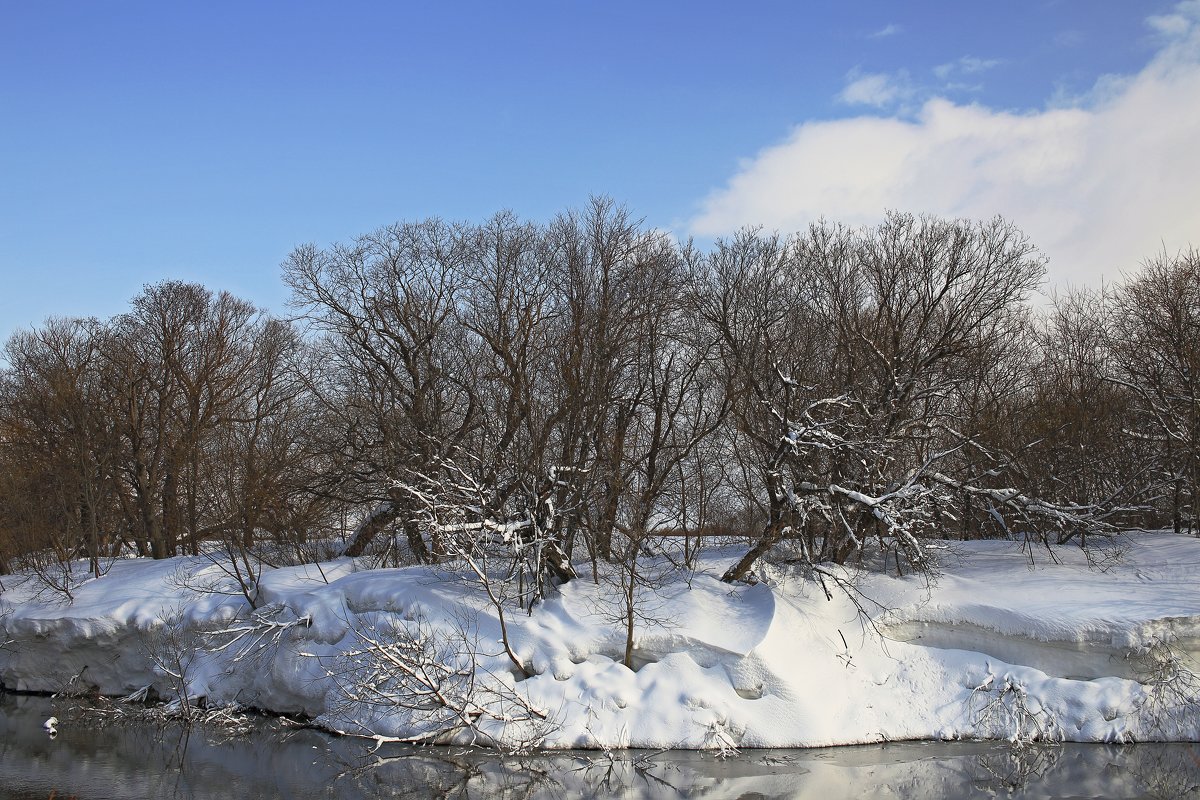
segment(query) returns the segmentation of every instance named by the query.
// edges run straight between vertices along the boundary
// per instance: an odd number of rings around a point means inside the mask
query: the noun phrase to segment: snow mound
[[[928,647],[976,651],[1000,661],[1031,666],[1056,677],[1090,679],[1112,676],[1136,679],[1143,668],[1136,657],[1137,651],[1155,643],[1169,644],[1173,652],[1193,669],[1200,669],[1200,606],[1194,588],[1198,541],[1186,536],[1156,535],[1129,539],[1122,544],[1118,562],[1102,570],[1089,566],[1078,548],[1056,548],[1052,556],[1060,563],[1037,563],[1034,567],[1017,545],[1003,542],[978,542],[963,546],[965,559],[939,580],[935,591],[917,601],[900,606],[880,624],[885,634],[891,638]],[[1035,559],[1047,559],[1048,553],[1034,551]],[[1024,556],[1025,568],[1016,566]]]
[[[72,601],[50,595],[31,580],[7,579],[0,600],[0,680],[10,688],[56,692],[71,683],[119,696],[149,684],[168,697],[173,688],[159,652],[167,644],[187,653],[187,695],[309,715],[330,729],[397,738],[417,736],[441,711],[403,709],[396,676],[362,661],[371,644],[422,649],[419,670],[444,669],[445,687],[467,686],[474,715],[503,728],[498,707],[525,709],[541,743],[553,747],[792,747],[930,738],[1030,738],[1096,741],[1200,738],[1196,672],[1200,672],[1200,598],[1189,585],[1200,564],[1200,541],[1179,535],[1143,535],[1129,540],[1121,560],[1102,571],[1089,567],[1076,547],[1029,555],[1008,542],[962,543],[935,582],[830,568],[840,586],[779,568],[756,586],[722,584],[716,577],[737,553],[713,553],[694,576],[636,593],[637,616],[630,669],[624,665],[626,632],[612,582],[581,577],[529,612],[513,606],[505,614],[507,636],[519,669],[504,651],[500,617],[476,582],[451,572],[425,568],[359,570],[352,559],[265,571],[256,587],[259,609],[253,610],[235,582],[205,558],[118,561],[106,576],[78,584]]]

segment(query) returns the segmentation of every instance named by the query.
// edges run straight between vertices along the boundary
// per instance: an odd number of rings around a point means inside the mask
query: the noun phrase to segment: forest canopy
[[[705,247],[672,239],[606,199],[586,207],[537,224],[503,212],[481,223],[404,222],[329,247],[300,246],[282,264],[294,316],[277,317],[223,291],[174,280],[148,286],[112,319],[53,319],[9,338],[0,375],[0,571],[89,558],[95,571],[119,553],[165,558],[216,543],[236,561],[263,543],[301,554],[314,543],[336,541],[348,556],[373,551],[400,562],[432,563],[495,539],[517,551],[535,592],[572,577],[581,560],[632,565],[666,536],[681,539],[685,557],[706,538],[741,539],[746,552],[724,578],[747,579],[757,559],[784,540],[808,563],[860,561],[869,549],[898,571],[927,569],[928,542],[944,538],[1023,537],[1066,543],[1137,526],[1195,532],[1200,484],[1200,251],[1155,254],[1116,287],[1072,291],[1037,304],[1046,259],[1014,224],[891,213],[878,226],[855,228],[823,221],[788,236],[751,228]]]

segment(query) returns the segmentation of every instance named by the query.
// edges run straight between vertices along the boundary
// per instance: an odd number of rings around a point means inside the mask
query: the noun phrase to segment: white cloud
[[[1171,38],[1186,35],[1190,27],[1191,23],[1186,14],[1182,13],[1172,13],[1174,14],[1149,16],[1146,23],[1157,34]]]
[[[894,23],[890,23],[882,28],[869,34],[868,37],[874,39],[885,38],[897,35],[903,32],[903,27]]]
[[[984,90],[984,83],[970,83],[955,81],[945,83],[942,87],[942,91],[960,93],[978,93]]]
[[[971,74],[994,68],[1004,62],[998,59],[982,59],[969,56],[965,56],[959,59],[960,67],[964,73]]]
[[[1020,225],[1050,258],[1051,282],[1058,285],[1113,280],[1165,246],[1172,251],[1189,243],[1200,243],[1200,7],[1200,0],[1179,4],[1173,13],[1188,24],[1149,22],[1167,40],[1151,62],[1136,75],[1104,78],[1093,92],[1073,105],[1020,114],[933,97],[912,116],[868,116],[800,124],[785,140],[756,154],[724,186],[707,197],[688,227],[699,236],[723,235],[749,223],[793,231],[820,217],[856,224],[877,223],[886,208],[977,218],[1002,215]],[[886,97],[890,83],[883,81],[858,86],[860,102]],[[865,75],[850,84],[849,88],[875,76]]]
[[[943,64],[934,67],[933,71],[936,77],[944,81],[955,75],[970,75],[979,73],[998,66],[1003,62],[997,59],[985,59],[969,56],[964,56],[956,61]]]
[[[838,96],[840,102],[851,105],[865,105],[881,108],[889,106],[912,96],[913,91],[907,76],[903,71],[894,75],[883,73],[864,73],[854,70],[847,77],[848,83]]]

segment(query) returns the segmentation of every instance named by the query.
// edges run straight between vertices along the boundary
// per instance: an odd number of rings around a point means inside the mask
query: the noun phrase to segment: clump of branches
[[[726,720],[719,718],[713,720],[706,730],[703,742],[702,749],[714,751],[717,758],[724,759],[735,757],[741,755],[741,751],[738,746],[738,736],[736,732],[731,730]]]
[[[1062,742],[1064,735],[1056,715],[1037,698],[1030,695],[1023,682],[1011,673],[1007,673],[998,680],[996,675],[990,673],[984,682],[973,689],[971,695],[972,723],[991,737],[1007,739],[1015,748],[1033,743]]]
[[[528,699],[506,671],[492,673],[481,664],[483,658],[497,655],[482,653],[473,620],[462,619],[452,627],[434,626],[418,613],[408,619],[382,612],[360,615],[347,623],[349,642],[334,655],[303,654],[318,659],[333,686],[329,708],[323,716],[324,723],[344,734],[365,736],[381,742],[484,745],[516,753],[538,747],[556,724],[551,715]],[[379,734],[380,729],[405,731],[399,735]]]
[[[1187,666],[1184,657],[1166,636],[1153,638],[1128,653],[1126,657],[1133,668],[1134,677],[1143,686],[1143,693],[1136,710],[1145,728],[1152,738],[1167,741],[1194,737],[1200,712],[1200,676]]]
[[[467,467],[452,459],[439,459],[425,472],[410,470],[392,482],[396,494],[406,497],[413,514],[411,522],[433,543],[447,574],[469,581],[481,589],[497,616],[504,653],[518,676],[531,677],[532,671],[515,652],[510,633],[509,611],[514,607],[532,612],[533,605],[550,589],[549,577],[555,574],[565,577],[574,575],[574,569],[558,547],[551,530],[557,523],[560,510],[549,497],[564,478],[555,471],[544,480],[510,480],[502,484],[479,477],[478,470],[467,468],[483,466],[479,460],[461,453]]]
[[[5,650],[17,641],[10,634],[9,621],[12,615],[12,609],[7,607],[0,607],[0,650]]]
[[[247,618],[200,628],[198,633],[207,652],[213,654],[224,654],[231,669],[240,665],[253,666],[265,656],[274,653],[300,629],[310,628],[312,620],[309,615],[297,616],[283,604],[270,604],[253,610]]]
[[[38,585],[32,597],[42,602],[56,602],[70,604],[74,602],[76,589],[88,577],[76,573],[73,560],[67,554],[50,550],[41,550],[27,553],[18,559],[18,564],[37,579]]]
[[[142,652],[165,685],[167,699],[164,711],[188,723],[193,721],[197,705],[203,698],[196,693],[193,686],[193,668],[204,652],[203,641],[197,629],[187,623],[182,611],[174,610],[166,613],[140,634]]]
[[[559,547],[552,531],[559,524],[564,510],[553,502],[552,495],[574,470],[570,468],[551,469],[548,476],[521,474],[481,476],[487,469],[478,458],[459,451],[458,459],[438,458],[423,471],[408,469],[392,481],[393,491],[407,499],[413,525],[432,542],[432,549],[441,559],[466,568],[481,583],[494,606],[502,613],[505,600],[514,599],[519,606],[530,607],[547,594],[549,576],[565,580],[575,575],[574,569]]]
[[[65,713],[70,714],[72,723],[102,727],[116,725],[183,725],[186,729],[195,726],[229,737],[248,736],[258,728],[255,717],[239,704],[191,707],[185,711],[178,703],[153,701],[149,687],[144,687],[129,695],[118,699],[96,696],[75,704]]]

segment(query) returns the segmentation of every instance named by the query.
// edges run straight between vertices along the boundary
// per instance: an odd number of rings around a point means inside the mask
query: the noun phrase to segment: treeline
[[[749,229],[704,250],[649,228],[605,199],[589,207],[537,225],[503,213],[481,224],[401,223],[332,247],[301,246],[282,265],[297,317],[277,319],[226,293],[174,281],[147,287],[123,314],[108,320],[55,319],[10,338],[0,379],[0,569],[45,557],[106,559],[119,551],[164,558],[214,540],[239,553],[267,541],[286,548],[343,535],[349,555],[393,545],[408,560],[435,562],[467,538],[499,540],[522,554],[538,578],[569,579],[580,560],[630,562],[659,534],[744,535],[750,547],[726,578],[743,578],[766,549],[787,538],[804,560],[844,562],[870,550],[887,554],[897,569],[922,568],[928,539],[1032,534],[1064,541],[1137,525],[1194,532],[1200,476],[1200,253],[1160,254],[1119,287],[1068,293],[1044,311],[1030,300],[1043,278],[1044,258],[1013,225],[892,214],[878,227],[854,229],[824,221],[789,237]]]

